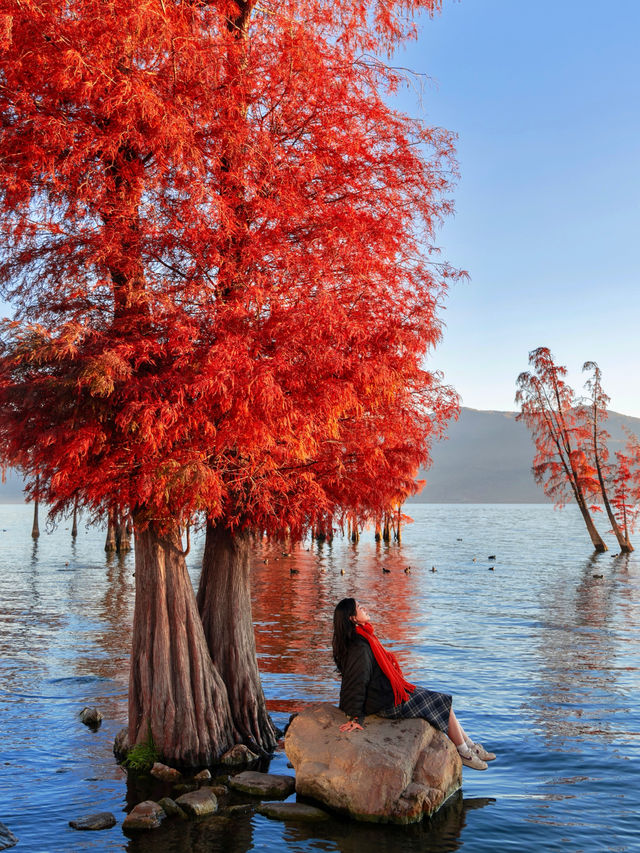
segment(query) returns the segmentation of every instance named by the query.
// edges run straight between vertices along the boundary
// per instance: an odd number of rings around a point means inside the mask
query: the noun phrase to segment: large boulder
[[[296,793],[316,800],[335,810],[349,815],[357,820],[405,824],[419,821],[425,816],[432,815],[461,785],[462,765],[456,748],[446,736],[423,720],[389,720],[374,716],[367,717],[364,730],[342,733],[338,728],[347,720],[343,713],[329,703],[319,703],[307,707],[292,720],[285,737],[285,751],[296,772]]]

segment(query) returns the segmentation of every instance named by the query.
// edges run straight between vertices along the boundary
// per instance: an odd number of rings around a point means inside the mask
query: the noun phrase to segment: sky
[[[425,75],[421,89],[414,83],[398,96],[402,110],[456,133],[460,179],[454,191],[456,211],[437,236],[443,259],[469,272],[470,282],[454,284],[446,301],[444,339],[427,364],[444,372],[446,382],[455,386],[465,407],[513,411],[517,375],[528,368],[528,352],[538,346],[549,346],[557,362],[569,368],[568,380],[577,392],[584,386],[583,362],[594,359],[600,366],[612,410],[640,418],[640,290],[638,286],[640,241],[640,1],[550,0],[444,0],[442,14],[421,21],[418,39],[391,61]]]

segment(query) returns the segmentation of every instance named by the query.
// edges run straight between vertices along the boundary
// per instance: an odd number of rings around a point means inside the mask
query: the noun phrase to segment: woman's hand
[[[356,730],[363,730],[363,726],[359,724],[356,720],[350,720],[340,726],[340,732],[348,732]]]

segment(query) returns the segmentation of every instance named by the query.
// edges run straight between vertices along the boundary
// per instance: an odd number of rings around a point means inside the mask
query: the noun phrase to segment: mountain
[[[535,484],[531,470],[535,450],[529,431],[523,423],[516,421],[517,412],[491,411],[462,408],[458,420],[450,425],[447,437],[434,445],[432,449],[433,464],[428,470],[420,472],[420,478],[428,481],[421,492],[409,502],[434,503],[541,503],[547,500],[541,488]],[[640,437],[640,419],[610,411],[607,426],[610,436],[609,447],[611,455],[626,444],[622,425]],[[0,503],[22,502],[22,478],[14,471],[8,471],[5,483],[0,484]]]
[[[432,466],[426,471],[421,471],[420,478],[428,481],[423,489],[411,502],[434,503],[540,503],[548,501],[541,488],[535,484],[531,470],[535,449],[528,429],[523,423],[516,421],[517,412],[491,411],[462,408],[458,421],[450,425],[447,438],[435,444],[432,449]],[[607,425],[610,454],[625,447],[626,439],[622,426],[640,436],[640,419],[610,411]]]

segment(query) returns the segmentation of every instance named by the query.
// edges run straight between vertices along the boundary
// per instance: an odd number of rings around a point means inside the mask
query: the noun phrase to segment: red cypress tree
[[[626,546],[620,550],[627,553],[634,550],[630,540],[630,533],[634,531],[640,508],[640,469],[637,464],[640,460],[640,448],[637,444],[637,440],[634,436],[629,442],[629,453],[616,451],[616,465],[613,474],[613,483],[611,503],[618,525],[622,532]]]
[[[589,499],[599,488],[596,469],[589,463],[590,431],[583,410],[577,405],[574,392],[565,381],[566,368],[555,364],[549,348],[541,347],[530,352],[528,360],[534,372],[523,372],[518,376],[517,383],[519,387],[515,399],[522,409],[516,419],[525,421],[533,436],[537,451],[532,468],[536,481],[542,485],[545,493],[554,500],[556,506],[563,506],[572,496],[577,503],[596,551],[606,551],[607,547],[598,532],[591,516]]]
[[[40,493],[56,514],[76,504],[133,516],[136,542],[136,594],[129,707],[130,742],[152,737],[166,759],[185,764],[208,764],[236,739],[268,749],[275,743],[257,673],[248,588],[248,530],[299,533],[347,510],[362,519],[379,515],[415,489],[414,472],[427,461],[430,441],[456,409],[455,395],[422,366],[424,357],[440,337],[437,309],[452,271],[433,262],[434,228],[451,207],[445,196],[453,169],[451,137],[389,109],[382,96],[401,82],[395,71],[362,53],[390,49],[412,31],[411,15],[438,2],[290,3],[276,9],[248,2],[163,2],[159,0],[46,0],[36,5],[0,0],[5,50],[0,59],[3,157],[0,161],[0,219],[9,244],[0,266],[0,281],[16,308],[16,320],[5,324],[0,372],[0,433],[8,460],[41,477]],[[198,517],[207,521],[207,544],[197,607],[184,562],[181,529]]]
[[[589,395],[584,408],[584,416],[589,426],[591,439],[589,455],[596,470],[602,500],[614,534],[622,552],[629,552],[633,550],[626,530],[626,513],[623,509],[625,524],[622,530],[618,523],[615,511],[609,499],[607,481],[612,473],[608,464],[609,453],[607,444],[609,435],[603,425],[608,417],[607,407],[610,399],[602,387],[602,376],[601,371],[596,362],[588,361],[583,366],[583,371],[592,371],[592,376],[584,383]]]

